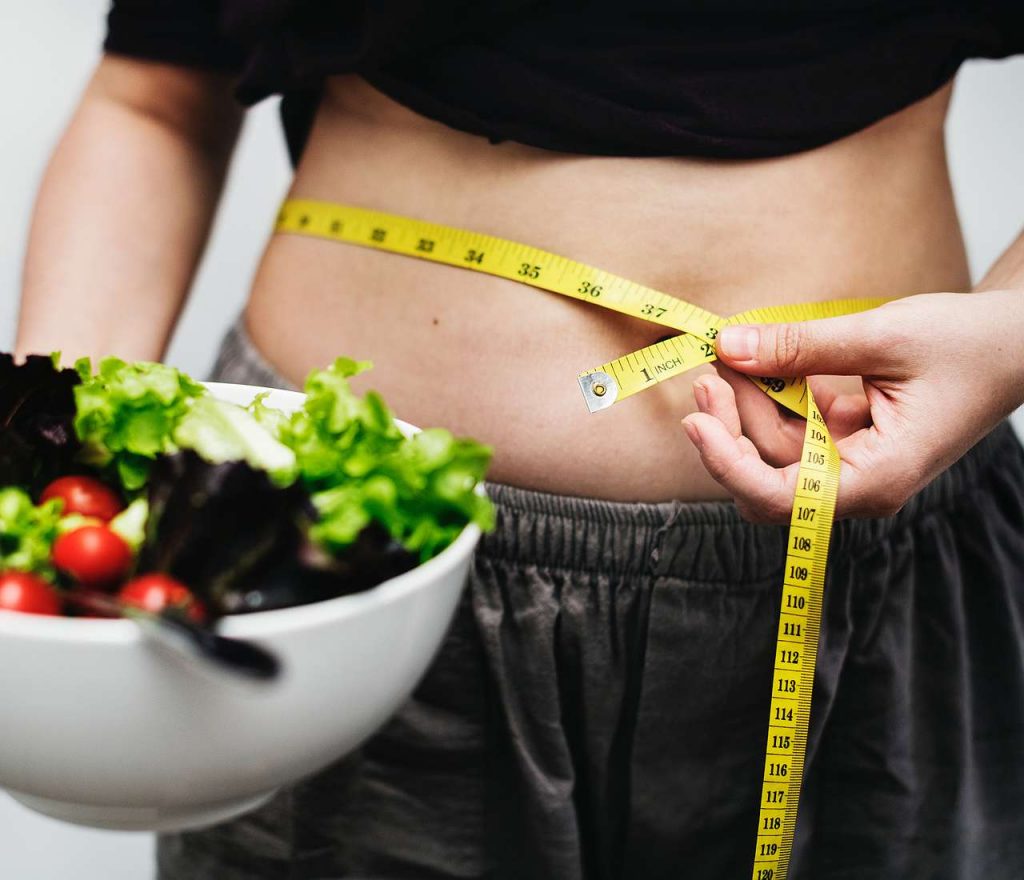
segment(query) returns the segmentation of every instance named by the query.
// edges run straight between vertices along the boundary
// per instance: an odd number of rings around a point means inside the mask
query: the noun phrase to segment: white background
[[[97,57],[107,0],[48,0],[30,3],[0,0],[0,81],[3,85],[0,124],[0,311],[0,350],[8,350],[13,342],[21,260],[34,192],[48,155]],[[960,76],[948,130],[953,177],[974,276],[978,277],[1024,225],[1024,57],[1003,63],[969,63]],[[191,299],[167,359],[201,378],[209,370],[220,335],[241,307],[256,260],[290,175],[273,102],[267,102],[251,113],[212,241]],[[152,840],[148,836],[86,831],[36,817],[0,793],[0,877],[16,880],[137,880],[151,876]],[[1017,413],[1018,428],[1024,429],[1024,415]]]

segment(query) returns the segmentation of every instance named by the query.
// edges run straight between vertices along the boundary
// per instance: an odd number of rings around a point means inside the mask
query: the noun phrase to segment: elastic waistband
[[[636,503],[557,495],[500,484],[488,484],[488,492],[499,512],[497,529],[483,540],[480,552],[488,557],[541,566],[626,575],[647,573],[699,582],[748,583],[772,582],[784,562],[787,526],[752,525],[741,518],[731,502],[694,502]],[[965,494],[985,487],[994,473],[1016,481],[1024,480],[1024,452],[1009,422],[1004,422],[906,504],[898,514],[891,518],[844,520],[834,526],[830,556],[835,560],[844,555],[860,556],[894,533],[919,522],[922,518],[956,504]]]

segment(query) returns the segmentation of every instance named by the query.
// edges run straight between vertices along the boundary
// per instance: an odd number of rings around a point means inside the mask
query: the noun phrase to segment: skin
[[[50,161],[37,197],[26,255],[16,353],[61,351],[67,363],[81,355],[116,354],[129,359],[157,359],[166,348],[206,241],[242,116],[232,97],[228,78],[108,56],[98,67]]]
[[[292,186],[292,195],[372,207],[526,242],[612,271],[726,315],[772,303],[969,290],[970,281],[947,170],[943,128],[951,86],[850,137],[805,153],[760,161],[595,157],[555,153],[456,132],[403,108],[358,78],[331,78]],[[728,454],[745,403],[732,404],[724,386],[709,377],[708,392],[676,379],[595,416],[586,412],[575,379],[577,373],[663,337],[665,329],[500,279],[321,240],[281,235],[269,239],[244,316],[248,332],[273,366],[295,384],[340,353],[375,361],[376,367],[359,385],[379,389],[401,417],[420,425],[441,424],[495,446],[492,479],[547,491],[623,500],[739,498],[765,476],[715,469],[716,453]],[[47,172],[37,206],[27,259],[17,350],[161,357],[200,256],[240,121],[225,77],[109,56],[103,60]],[[966,431],[948,403],[927,418],[944,420],[943,434]],[[971,436],[993,423],[1006,401],[985,414],[972,412]],[[694,414],[701,452],[687,438],[678,419]],[[961,339],[966,325],[982,341],[988,325],[960,323],[949,339]],[[764,439],[750,409],[751,434]],[[836,390],[860,388],[857,378]]]
[[[699,410],[682,421],[709,472],[734,497],[743,516],[754,522],[788,523],[796,486],[805,424],[785,414],[741,375],[811,375],[813,392],[840,453],[841,467],[836,516],[890,516],[1024,401],[1024,379],[1020,365],[1024,311],[1024,291],[1010,289],[978,293],[970,297],[956,294],[920,295],[886,305],[870,313],[800,324],[731,328],[718,343],[722,375],[703,377],[694,384]],[[862,391],[839,393],[817,374],[862,376]],[[1020,245],[1008,259],[1019,260]]]

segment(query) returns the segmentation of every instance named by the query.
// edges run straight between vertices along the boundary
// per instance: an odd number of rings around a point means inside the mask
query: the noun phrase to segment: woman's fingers
[[[741,420],[731,388],[718,377],[713,375],[704,375],[694,382],[695,399],[701,412],[709,414],[721,421],[743,451],[757,451],[753,443],[742,433]]]
[[[734,388],[720,376],[706,375],[694,382],[695,395],[700,411],[683,419],[684,429],[696,447],[707,470],[731,494],[744,518],[757,523],[787,523],[790,518],[798,473],[804,421],[799,419],[800,433],[793,457],[782,466],[772,466],[757,445],[741,432],[741,420]],[[897,512],[916,487],[913,476],[900,467],[901,458],[893,453],[891,440],[870,423],[868,405],[856,395],[834,395],[827,391],[822,396],[834,419],[838,418],[842,429],[851,429],[848,435],[835,437],[842,459],[836,517],[887,516]],[[751,385],[751,390],[774,406],[758,389]],[[867,416],[869,425],[862,424]]]
[[[694,396],[700,412],[707,413],[719,419],[725,426],[732,436],[738,439],[742,433],[742,424],[735,396],[731,387],[716,376],[710,374],[699,377],[693,384]]]
[[[694,388],[700,412],[687,417],[683,423],[710,474],[732,495],[742,516],[753,522],[787,523],[791,515],[806,421],[786,413],[744,375],[729,368],[731,363],[748,375],[811,375],[811,387],[842,458],[836,517],[892,515],[917,488],[918,481],[899,463],[904,460],[892,447],[899,421],[888,410],[896,407],[889,380],[874,380],[879,390],[866,383],[862,392],[846,393],[833,378],[838,375],[903,372],[905,353],[893,351],[877,339],[878,319],[869,314],[790,325],[761,325],[745,336],[749,357],[737,360],[736,347],[719,335],[719,348],[733,351],[715,364],[718,376],[703,376]]]
[[[815,400],[833,438],[837,441],[873,424],[870,404],[862,386],[856,391],[843,390],[834,377],[812,376],[809,380]],[[849,380],[845,379],[843,384],[848,384]]]
[[[682,422],[687,434],[698,450],[704,465],[709,472],[734,498],[741,514],[751,522],[777,523],[788,521],[795,491],[798,462],[781,469],[772,467],[764,462],[753,444],[743,442],[745,438],[734,436],[722,421],[709,413],[700,412],[688,415]]]
[[[774,466],[784,466],[799,460],[805,433],[805,420],[778,405],[747,377],[717,363],[718,376],[702,376],[694,385],[698,406],[702,412],[709,412],[722,420],[736,433],[722,413],[737,413],[744,434],[751,439],[765,461]],[[872,421],[869,402],[864,392],[841,393],[842,387],[849,387],[849,380],[840,380],[834,377],[812,377],[810,381],[816,400],[834,439],[842,439],[870,425]]]
[[[910,297],[859,315],[794,324],[723,328],[717,342],[723,362],[750,376],[862,375],[864,395],[830,394],[825,385],[817,395],[840,454],[841,466],[836,516],[891,516],[935,476],[948,467],[1021,401],[1024,392],[1017,363],[1007,372],[1005,353],[1018,350],[1023,309],[1019,291],[989,291],[975,294],[927,294]],[[785,522],[791,508],[797,465],[773,469],[757,451],[735,436],[735,415],[721,421],[730,402],[720,387],[709,383],[705,411],[686,417],[687,429],[709,471],[734,496],[742,512],[753,521]],[[757,405],[735,382],[730,386],[741,426],[748,429],[747,410]],[[770,438],[762,436],[769,428],[750,428],[767,450]]]
[[[707,412],[690,414],[682,421],[687,434],[699,451],[703,465],[712,476],[733,498],[741,515],[750,522],[784,524],[790,522],[799,468],[799,462],[777,469],[765,463],[754,446],[744,437],[734,435],[722,420]],[[899,510],[917,487],[913,480],[898,467],[899,457],[885,454],[882,450],[886,444],[873,429],[865,429],[843,443],[836,517],[892,516]],[[879,479],[880,473],[888,475],[884,480]]]
[[[728,397],[738,411],[743,434],[750,439],[760,452],[764,461],[775,466],[783,466],[799,460],[805,431],[804,420],[788,414],[746,377],[726,367],[715,364],[719,376],[706,376],[710,401],[715,402]]]
[[[887,320],[884,307],[841,317],[794,323],[734,326],[721,328],[716,341],[718,356],[727,365],[741,372],[761,376],[803,376],[819,374],[852,375],[888,375],[902,371],[908,363],[908,353],[899,345],[891,344],[891,322]]]

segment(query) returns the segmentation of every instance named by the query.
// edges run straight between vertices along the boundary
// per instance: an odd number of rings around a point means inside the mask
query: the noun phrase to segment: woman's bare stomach
[[[942,129],[949,87],[863,132],[816,150],[769,161],[713,161],[682,158],[604,158],[554,153],[459,133],[404,109],[352,76],[331,81],[293,185],[292,195],[379,209],[520,241],[606,269],[725,315],[762,305],[861,296],[896,296],[969,287],[968,270],[947,172]],[[401,418],[422,426],[442,425],[494,445],[492,479],[538,490],[621,500],[697,500],[723,497],[682,432],[679,419],[695,409],[689,378],[673,379],[605,411],[588,414],[575,379],[578,373],[652,342],[673,331],[487,275],[322,240],[276,234],[267,247],[246,312],[248,331],[269,361],[293,383],[340,354],[372,360],[376,367],[356,384],[380,390]]]

